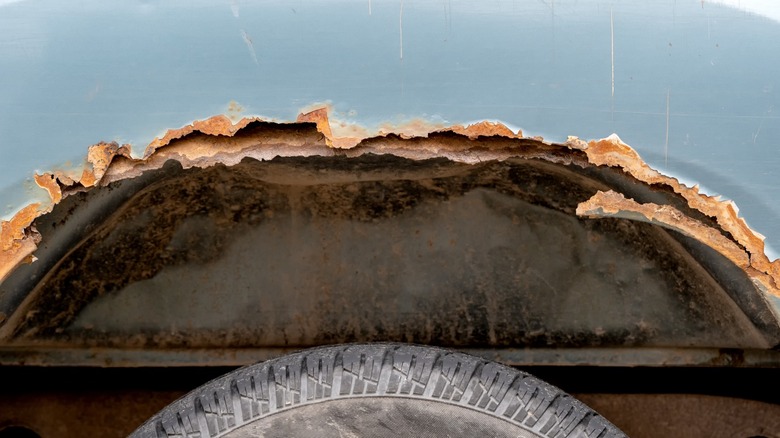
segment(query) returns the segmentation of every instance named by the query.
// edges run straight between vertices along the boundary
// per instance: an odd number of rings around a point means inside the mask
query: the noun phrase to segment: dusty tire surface
[[[131,434],[131,438],[197,437],[201,438],[224,437],[229,438],[291,436],[470,436],[614,438],[626,436],[607,420],[585,405],[557,388],[521,371],[488,360],[441,348],[389,343],[385,344],[345,344],[311,349],[237,369],[196,389],[162,410]]]

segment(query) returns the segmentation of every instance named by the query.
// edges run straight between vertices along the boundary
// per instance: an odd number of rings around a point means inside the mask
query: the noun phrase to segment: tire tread
[[[524,372],[476,357],[449,350],[433,347],[389,343],[385,344],[349,344],[316,348],[241,368],[211,381],[174,402],[153,417],[132,434],[130,438],[218,438],[243,425],[300,405],[341,398],[381,396],[417,398],[458,405],[506,420],[541,437],[621,438],[626,436],[607,420],[579,401],[558,389]]]

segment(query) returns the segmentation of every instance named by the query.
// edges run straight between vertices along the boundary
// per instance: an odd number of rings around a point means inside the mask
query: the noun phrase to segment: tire
[[[438,348],[401,344],[347,344],[311,349],[238,369],[207,383],[166,407],[134,432],[130,438],[197,437],[201,438],[224,437],[228,438],[310,436],[323,437],[458,436],[523,437],[574,437],[607,438],[626,437],[615,426],[582,403],[557,388],[521,371],[466,354]]]

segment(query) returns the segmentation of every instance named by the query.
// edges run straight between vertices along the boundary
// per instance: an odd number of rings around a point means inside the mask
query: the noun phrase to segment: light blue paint
[[[615,131],[656,168],[736,201],[750,225],[767,236],[767,243],[780,249],[780,185],[775,175],[780,149],[780,50],[780,23],[742,10],[693,0],[633,1],[404,1],[402,23],[400,1],[371,1],[371,15],[366,1],[309,0],[252,2],[196,1],[61,2],[54,0],[30,0],[0,5],[0,207],[7,218],[30,196],[21,183],[31,172],[82,160],[88,146],[102,140],[130,142],[139,156],[148,142],[168,129],[224,112],[231,99],[241,103],[247,114],[291,121],[306,104],[327,101],[350,119],[368,127],[418,117],[454,123],[495,118],[523,128],[525,133],[560,142],[571,134],[586,139],[604,137]],[[612,96],[610,16],[613,20],[615,82]],[[667,95],[670,105],[667,143]]]

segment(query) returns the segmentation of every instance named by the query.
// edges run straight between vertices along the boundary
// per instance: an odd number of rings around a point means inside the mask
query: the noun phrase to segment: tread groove
[[[237,428],[302,405],[337,399],[361,397],[402,397],[433,401],[457,406],[498,418],[541,437],[621,438],[626,436],[605,419],[577,400],[554,387],[524,372],[461,353],[433,347],[396,344],[353,344],[317,348],[242,368],[214,380],[174,402],[135,431],[130,438],[224,438]]]

